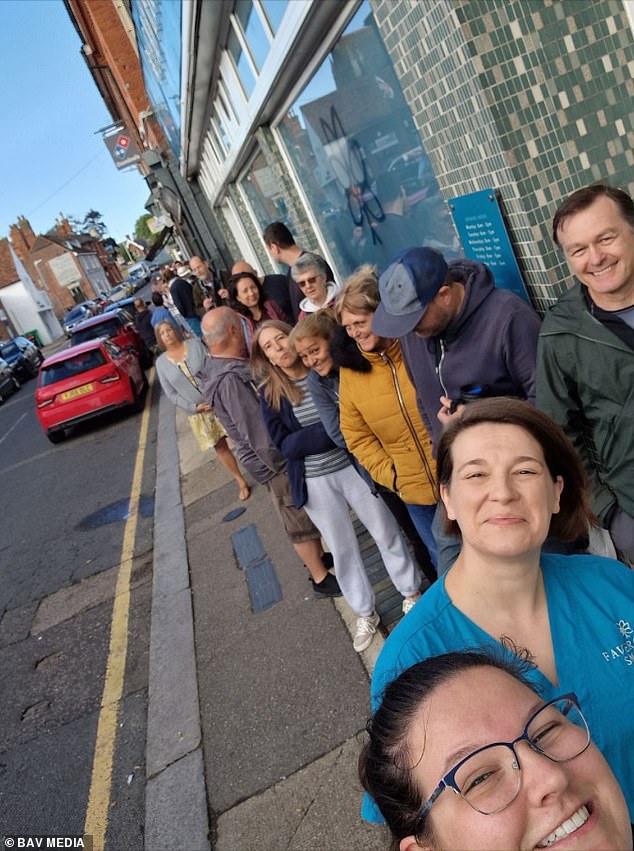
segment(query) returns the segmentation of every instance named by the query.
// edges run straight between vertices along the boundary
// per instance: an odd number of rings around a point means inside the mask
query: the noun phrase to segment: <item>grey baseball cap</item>
[[[432,249],[424,247],[413,247],[401,252],[382,273],[379,279],[380,303],[373,317],[372,328],[375,333],[383,337],[402,337],[414,329],[422,317],[428,305],[433,299],[447,278],[448,266],[442,254]]]

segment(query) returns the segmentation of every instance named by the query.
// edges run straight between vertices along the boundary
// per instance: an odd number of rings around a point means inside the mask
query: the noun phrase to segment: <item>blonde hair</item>
[[[337,324],[333,311],[327,308],[305,315],[292,329],[289,335],[289,343],[294,347],[296,341],[304,339],[308,337],[318,337],[330,342],[334,334]]]
[[[380,301],[378,278],[376,267],[369,264],[364,264],[354,271],[346,280],[342,291],[337,300],[335,308],[337,318],[340,322],[343,309],[355,314],[375,313]]]
[[[286,399],[292,405],[298,405],[303,400],[303,391],[286,374],[281,368],[272,364],[260,346],[260,336],[267,329],[274,329],[282,332],[290,338],[291,326],[279,320],[267,320],[259,326],[253,338],[250,359],[251,370],[253,377],[256,382],[258,390],[262,390],[266,402],[276,410],[280,411],[282,399]]]

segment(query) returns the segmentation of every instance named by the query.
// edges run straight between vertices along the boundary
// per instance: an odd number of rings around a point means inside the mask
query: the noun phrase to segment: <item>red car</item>
[[[71,346],[103,337],[108,337],[118,346],[122,348],[132,346],[138,352],[141,364],[145,368],[151,364],[153,358],[137,332],[131,315],[126,310],[115,310],[87,319],[74,327],[70,340]]]
[[[46,435],[53,444],[64,440],[66,428],[120,407],[131,406],[140,410],[143,403],[143,395],[147,382],[137,354],[130,350],[121,348],[108,339],[97,339],[63,350],[46,359],[40,368],[35,396],[37,416]]]

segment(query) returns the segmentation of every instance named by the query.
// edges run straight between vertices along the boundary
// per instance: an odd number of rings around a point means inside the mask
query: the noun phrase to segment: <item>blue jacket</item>
[[[260,406],[263,418],[272,440],[279,451],[287,460],[287,469],[293,502],[296,508],[301,508],[307,500],[307,490],[305,480],[304,458],[308,455],[325,452],[336,447],[321,422],[304,427],[298,421],[288,400],[282,399],[280,411],[276,410],[267,403],[262,392],[260,392]]]

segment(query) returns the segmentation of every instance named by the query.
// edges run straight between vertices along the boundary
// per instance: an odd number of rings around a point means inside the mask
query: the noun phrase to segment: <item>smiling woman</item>
[[[441,494],[450,522],[462,535],[462,550],[453,567],[423,597],[410,614],[390,635],[375,668],[372,689],[375,706],[380,700],[384,687],[409,665],[443,652],[486,646],[502,651],[506,639],[529,650],[536,667],[527,674],[547,701],[564,692],[575,692],[584,708],[593,737],[615,772],[634,818],[634,764],[631,758],[631,743],[634,738],[634,717],[618,708],[634,704],[634,646],[628,633],[634,614],[634,573],[618,562],[590,555],[545,555],[540,550],[548,534],[566,542],[583,536],[591,519],[581,462],[562,430],[544,414],[519,400],[492,398],[466,405],[460,418],[447,427],[439,445],[437,463]],[[366,817],[374,817],[370,807],[365,808]]]
[[[550,847],[578,851],[631,851],[632,838],[626,804],[616,779],[597,747],[591,743],[583,706],[572,692],[544,701],[526,681],[527,666],[479,653],[450,653],[413,665],[386,688],[381,704],[368,726],[369,739],[358,762],[362,783],[378,803],[392,833],[394,851],[416,851],[442,849],[481,851],[512,851]]]

